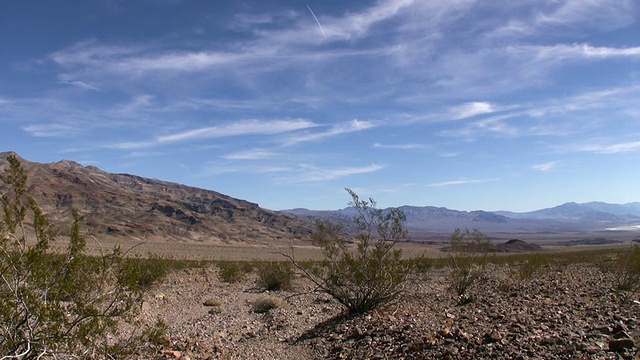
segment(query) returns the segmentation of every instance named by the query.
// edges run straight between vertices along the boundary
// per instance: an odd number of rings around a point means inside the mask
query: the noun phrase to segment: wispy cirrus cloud
[[[544,163],[531,166],[532,169],[538,171],[543,172],[547,172],[553,170],[557,168],[561,165],[561,161],[552,161],[550,162]]]
[[[488,102],[470,102],[455,107],[450,109],[453,119],[459,120],[479,115],[487,114],[492,113],[498,111],[498,109],[495,105]]]
[[[477,114],[474,120],[457,126],[453,124],[437,134],[446,137],[456,137],[471,140],[476,140],[485,136],[497,136],[510,138],[530,136],[547,136],[560,137],[594,130],[603,125],[600,121],[595,120],[591,123],[585,119],[603,109],[621,110],[633,116],[634,109],[640,108],[637,104],[637,98],[640,94],[640,87],[633,85],[632,86],[609,88],[597,90],[592,90],[563,97],[546,99],[536,102],[504,105],[500,106],[501,113]]]
[[[83,131],[76,126],[72,124],[58,123],[49,123],[47,124],[33,124],[27,125],[22,127],[22,129],[31,135],[37,137],[66,137],[79,134]]]
[[[438,153],[439,158],[440,157],[447,158],[452,158],[460,156],[462,154],[459,152],[440,152],[442,153]]]
[[[219,126],[205,127],[186,131],[174,134],[161,136],[157,137],[157,142],[161,143],[202,139],[246,135],[271,135],[309,128],[318,126],[311,121],[303,119],[295,120],[273,120],[269,121],[253,120],[248,120],[230,123]]]
[[[283,182],[292,183],[318,182],[329,181],[360,174],[364,174],[376,172],[385,168],[385,166],[373,164],[368,166],[352,167],[322,168],[309,164],[300,164],[298,174],[286,179],[282,179]]]
[[[558,64],[563,61],[572,60],[593,60],[623,57],[640,58],[640,47],[626,47],[622,48],[610,47],[597,47],[586,44],[558,44],[550,46],[530,45],[523,45],[511,46],[506,49],[508,54],[523,59],[528,57],[530,63],[538,63],[545,62],[549,64]]]
[[[274,135],[318,126],[311,121],[303,119],[289,120],[257,120],[244,120],[235,122],[231,122],[218,126],[205,127],[179,132],[172,134],[158,136],[151,140],[136,142],[125,142],[108,145],[109,148],[122,149],[130,149],[151,147],[169,143],[184,142],[218,138],[251,135]]]
[[[223,155],[221,157],[228,160],[262,160],[266,159],[271,158],[278,154],[270,150],[258,149],[252,149],[250,150],[242,151],[234,153]]]
[[[432,187],[443,187],[463,185],[476,184],[494,182],[501,180],[498,178],[492,178],[490,179],[467,179],[450,181],[435,183],[428,184],[425,186]]]
[[[344,134],[366,130],[377,126],[379,125],[373,122],[354,119],[353,121],[340,123],[333,125],[327,131],[312,133],[302,133],[290,136],[282,140],[283,146],[291,146],[299,143],[310,142],[332,137]]]
[[[290,173],[293,169],[287,166],[269,165],[261,165],[257,166],[254,164],[250,165],[228,164],[221,164],[213,162],[209,162],[203,168],[203,176],[216,176],[235,173],[238,174],[260,174],[283,173]]]
[[[640,151],[640,139],[639,141],[621,142],[614,143],[612,142],[594,141],[585,143],[559,147],[562,151],[575,152],[583,152],[601,154],[619,154]]]
[[[414,143],[402,144],[388,144],[374,143],[373,146],[374,148],[387,149],[398,149],[403,150],[422,149],[427,148],[427,146],[423,144]]]
[[[512,17],[507,17],[505,22],[489,33],[490,38],[519,37],[528,37],[549,35],[554,37],[558,37],[568,33],[581,33],[585,28],[607,31],[625,27],[634,21],[634,15],[637,11],[637,4],[632,0],[622,0],[613,2],[606,0],[565,0],[546,3],[534,11],[521,11],[522,16]],[[525,9],[534,2],[521,2],[512,4]],[[558,29],[564,29],[560,33]]]
[[[514,114],[505,114],[490,117],[478,120],[459,128],[450,128],[439,132],[438,135],[445,137],[461,138],[470,141],[489,135],[505,137],[515,137],[522,134],[522,129],[506,121],[517,116]]]
[[[102,91],[99,87],[83,81],[76,80],[74,81],[62,81],[63,84],[67,84],[76,87],[87,90],[98,91]]]
[[[538,25],[550,25],[571,27],[579,24],[583,26],[587,23],[589,27],[605,30],[610,30],[622,27],[632,22],[634,18],[634,14],[637,10],[637,3],[631,0],[622,0],[613,2],[606,0],[568,0],[557,3],[560,5],[550,12],[538,12],[532,20]]]

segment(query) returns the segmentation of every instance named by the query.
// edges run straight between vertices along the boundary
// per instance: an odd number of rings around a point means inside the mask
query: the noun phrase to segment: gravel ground
[[[255,287],[255,274],[238,283],[223,283],[218,278],[216,268],[190,269],[172,274],[150,292],[143,304],[142,317],[150,322],[162,317],[169,325],[169,343],[160,357],[178,359],[469,359],[636,359],[640,338],[638,313],[640,307],[633,297],[623,303],[612,289],[612,281],[595,266],[580,265],[546,268],[528,280],[522,280],[507,265],[491,265],[473,290],[475,301],[461,306],[447,284],[447,269],[434,269],[429,271],[425,280],[413,283],[399,303],[362,316],[350,318],[340,317],[341,308],[326,295],[310,292],[310,285],[299,279],[293,291],[265,293]],[[263,313],[252,312],[253,302],[267,294],[286,301],[285,306]],[[139,356],[151,359],[157,355]]]

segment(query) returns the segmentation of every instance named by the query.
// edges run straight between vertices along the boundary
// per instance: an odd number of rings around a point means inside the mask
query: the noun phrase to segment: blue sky
[[[532,210],[568,202],[604,201],[620,203],[640,201],[640,4],[633,0],[489,0],[291,1],[205,1],[185,0],[107,1],[8,1],[0,1],[0,151],[14,150],[29,161],[50,162],[69,159],[110,172],[135,174],[214,190],[277,210],[289,208],[334,209],[345,207],[349,199],[344,187],[355,189],[361,196],[376,198],[379,206],[430,205],[462,210]]]

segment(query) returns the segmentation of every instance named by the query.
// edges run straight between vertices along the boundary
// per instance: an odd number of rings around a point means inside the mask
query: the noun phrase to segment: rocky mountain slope
[[[216,192],[163,181],[124,174],[111,174],[92,166],[86,167],[74,162],[65,160],[49,164],[36,163],[21,159],[22,166],[28,174],[30,187],[27,192],[35,198],[54,224],[61,225],[60,230],[63,234],[68,229],[72,219],[72,209],[79,211],[86,219],[86,228],[95,236],[133,237],[149,241],[169,240],[192,241],[214,244],[230,244],[235,243],[262,244],[285,243],[294,238],[307,239],[311,232],[311,225],[291,217],[261,208],[256,204],[224,195]],[[7,156],[18,154],[6,152],[0,154],[0,173],[8,166]]]

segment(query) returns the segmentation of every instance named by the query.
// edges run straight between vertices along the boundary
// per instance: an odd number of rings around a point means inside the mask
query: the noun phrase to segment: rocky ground
[[[632,297],[622,301],[612,289],[612,280],[594,265],[575,264],[542,268],[529,279],[522,279],[516,271],[505,265],[489,265],[485,276],[473,290],[475,301],[461,306],[450,289],[446,269],[432,269],[427,272],[426,278],[411,284],[406,296],[399,303],[359,317],[340,318],[341,308],[325,294],[310,293],[311,287],[302,280],[297,281],[294,290],[266,294],[255,287],[255,274],[238,283],[224,283],[219,280],[216,268],[190,269],[172,274],[162,283],[154,287],[143,304],[143,316],[148,322],[162,317],[169,325],[169,344],[160,355],[141,355],[139,357],[185,359],[541,359],[632,359],[636,356],[640,342],[639,306]],[[255,313],[252,308],[255,301],[267,295],[274,296],[287,302],[284,306],[264,313]]]

